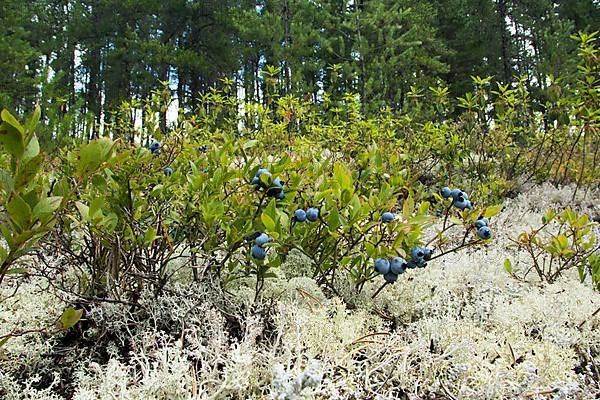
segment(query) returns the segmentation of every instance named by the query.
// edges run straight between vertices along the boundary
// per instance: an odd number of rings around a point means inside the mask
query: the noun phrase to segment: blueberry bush
[[[200,98],[198,110],[181,111],[179,121],[169,130],[162,130],[155,111],[169,106],[170,96],[163,89],[144,102],[145,129],[140,130],[127,118],[134,104],[124,104],[113,125],[105,126],[105,137],[65,145],[52,154],[42,155],[35,133],[41,111],[37,110],[23,125],[6,110],[1,114],[0,197],[1,211],[0,284],[8,274],[27,273],[17,262],[36,248],[43,254],[59,255],[65,263],[52,272],[52,283],[81,301],[117,301],[136,308],[143,292],[150,290],[158,298],[174,275],[187,273],[194,281],[209,280],[226,289],[238,279],[253,277],[255,300],[259,300],[265,283],[293,250],[301,253],[311,262],[311,277],[329,292],[338,295],[338,280],[349,280],[360,294],[371,280],[382,284],[373,297],[417,268],[424,268],[430,260],[494,240],[493,219],[501,210],[500,200],[515,193],[523,183],[547,180],[557,184],[572,182],[579,188],[597,187],[600,178],[599,157],[598,57],[593,35],[580,34],[580,77],[574,87],[561,86],[557,78],[548,89],[547,103],[533,104],[523,78],[510,85],[493,84],[491,78],[474,77],[475,91],[455,100],[456,108],[450,106],[446,88],[431,88],[432,102],[422,102],[420,93],[412,93],[413,109],[402,114],[383,108],[377,118],[364,118],[355,94],[335,96],[325,93],[323,105],[277,94],[277,69],[267,69],[267,101],[263,104],[245,104],[242,113],[230,81]],[[539,277],[552,282],[565,268],[578,267],[582,278],[588,273],[598,286],[598,258],[593,240],[587,238],[590,228],[587,217],[568,211],[548,217],[541,228],[522,234],[516,243],[531,254]],[[545,241],[539,234],[553,220],[561,225],[559,233]],[[542,265],[536,260],[541,251],[548,253],[552,261]],[[67,318],[69,327],[78,318]],[[434,116],[428,120],[419,117],[424,114]]]

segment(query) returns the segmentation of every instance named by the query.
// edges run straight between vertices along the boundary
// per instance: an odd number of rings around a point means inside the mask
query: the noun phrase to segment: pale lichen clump
[[[34,333],[10,340],[5,347],[9,359],[0,370],[0,393],[7,399],[198,399],[357,399],[424,398],[501,399],[525,397],[531,399],[588,399],[596,396],[600,347],[600,320],[592,316],[600,305],[600,297],[587,282],[581,285],[575,274],[567,274],[552,285],[517,281],[503,270],[503,260],[510,254],[508,237],[540,217],[545,209],[534,210],[527,194],[507,203],[504,213],[492,220],[498,238],[485,247],[446,256],[430,263],[427,268],[407,271],[394,285],[388,285],[374,300],[370,297],[384,281],[379,277],[359,294],[354,285],[339,279],[335,287],[343,299],[327,296],[315,281],[305,275],[310,268],[308,259],[295,253],[266,285],[255,303],[255,279],[239,279],[227,287],[228,295],[205,283],[173,282],[159,298],[145,291],[135,314],[126,304],[101,303],[86,306],[84,342],[68,344],[55,366],[58,336],[50,341]],[[28,278],[14,297],[0,305],[0,332],[50,325],[65,306],[38,278]],[[561,192],[553,197],[552,204],[561,205],[571,197]],[[590,211],[594,207],[582,200],[578,205]],[[527,216],[521,220],[511,219],[507,214]],[[68,385],[71,391],[67,397],[60,388]],[[533,189],[536,196],[547,189]]]
[[[46,355],[52,351],[55,341],[49,338],[45,333],[54,331],[57,318],[63,312],[64,304],[53,292],[50,285],[44,279],[31,277],[26,284],[22,284],[17,288],[10,285],[4,285],[0,292],[0,336],[12,333],[16,335],[8,339],[1,349],[7,358],[0,361],[3,371],[22,373],[29,372],[34,373],[39,369],[52,367],[52,361]],[[40,333],[24,334],[20,334],[29,331],[40,331]]]

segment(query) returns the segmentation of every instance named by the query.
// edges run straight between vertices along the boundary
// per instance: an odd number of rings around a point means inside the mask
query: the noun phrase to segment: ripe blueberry
[[[381,221],[385,223],[393,221],[395,217],[393,213],[389,212],[384,212],[381,217]]]
[[[317,221],[319,217],[319,210],[316,208],[309,208],[306,213],[306,218],[307,216],[308,221],[313,222]]]
[[[271,239],[267,234],[263,233],[261,233],[255,240],[256,245],[261,246],[261,247],[265,244],[271,240]]]
[[[380,274],[386,275],[389,271],[390,273],[390,264],[388,260],[384,258],[379,258],[375,260],[374,265],[374,269]]]
[[[385,274],[384,273],[384,277],[385,281],[391,284],[392,284],[397,281],[398,277],[399,276],[391,271]]]
[[[299,209],[294,212],[294,217],[297,222],[304,222],[307,218],[307,214],[304,210],[300,209]]]
[[[266,250],[258,245],[254,245],[251,250],[252,256],[257,259],[263,260],[266,256]]]
[[[480,239],[486,240],[490,239],[492,237],[492,233],[491,229],[487,226],[484,226],[478,229],[478,235]]]
[[[424,259],[425,255],[425,253],[422,248],[418,247],[413,247],[415,248],[411,249],[411,259],[416,261],[420,259]]]
[[[461,196],[460,196],[454,200],[453,205],[457,208],[461,210],[464,210],[468,205],[467,200],[466,200]]]
[[[484,217],[481,217],[477,220],[476,220],[474,224],[477,229],[481,228],[482,227],[487,226],[489,225],[489,221],[488,219]]]
[[[395,274],[398,275],[404,273],[406,266],[406,262],[403,258],[399,257],[394,257],[391,259],[390,266],[390,271]]]
[[[425,261],[429,261],[431,259],[433,251],[431,248],[425,247],[423,248],[422,249],[424,254],[423,258]]]
[[[161,145],[160,142],[156,141],[152,141],[154,142],[150,143],[148,147],[151,152],[154,152],[160,149]]]

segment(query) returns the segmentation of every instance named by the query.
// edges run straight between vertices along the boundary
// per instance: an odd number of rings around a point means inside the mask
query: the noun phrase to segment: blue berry
[[[275,186],[280,187],[278,188],[282,188],[284,187],[280,179],[281,178],[275,178],[277,179],[273,180],[272,184]]]
[[[417,268],[417,263],[413,260],[409,260],[407,263],[407,267],[411,269]]]
[[[163,171],[166,176],[168,176],[172,175],[173,171],[174,170],[170,167],[165,167]]]
[[[271,239],[267,234],[263,233],[261,233],[255,240],[256,245],[261,246],[261,247],[265,244],[271,240]]]
[[[384,258],[379,258],[375,260],[374,265],[374,269],[380,274],[386,275],[389,271],[390,273],[390,264],[388,260]]]
[[[161,145],[160,142],[156,141],[152,141],[154,142],[150,143],[148,147],[151,152],[154,152],[160,149]]]
[[[468,205],[467,200],[466,200],[461,196],[460,196],[454,200],[453,205],[457,208],[461,210],[464,210]]]
[[[461,194],[461,190],[456,188],[451,191],[451,196],[455,199]]]
[[[393,221],[395,217],[393,213],[389,212],[384,212],[381,217],[381,221],[385,223]]]
[[[260,260],[264,260],[266,256],[266,250],[262,247],[258,245],[253,245],[251,251],[253,257]]]
[[[390,266],[390,271],[395,274],[398,275],[404,273],[405,271],[406,266],[406,262],[403,258],[399,257],[394,257],[391,259]]]
[[[422,249],[424,254],[423,258],[425,261],[429,261],[431,259],[433,251],[431,248],[425,247],[423,248]]]
[[[307,216],[308,221],[313,222],[317,221],[319,217],[319,210],[316,208],[309,208],[306,213],[306,218]]]
[[[263,173],[268,175],[269,177],[271,174],[268,169],[262,168],[260,168],[256,173],[256,175],[254,176],[260,177]]]
[[[489,225],[489,221],[487,218],[483,217],[482,217],[477,220],[476,220],[474,224],[477,229],[481,228],[482,227],[487,226]]]
[[[420,259],[424,259],[425,255],[425,253],[422,248],[418,247],[413,247],[415,248],[411,249],[411,259],[416,261]]]
[[[392,284],[397,281],[398,277],[399,276],[391,271],[385,274],[384,273],[384,277],[385,281],[391,284]]]
[[[294,212],[294,217],[297,222],[303,222],[307,219],[307,215],[305,211],[301,209],[299,209]]]
[[[492,237],[492,233],[491,229],[487,226],[484,226],[478,229],[478,235],[480,239],[486,240],[490,239]]]
[[[448,187],[443,187],[440,192],[443,198],[448,198],[452,196],[452,192],[450,188]]]

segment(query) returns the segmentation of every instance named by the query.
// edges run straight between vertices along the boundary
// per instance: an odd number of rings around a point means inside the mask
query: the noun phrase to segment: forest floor
[[[470,249],[432,261],[426,268],[406,271],[394,285],[388,285],[374,301],[371,296],[381,284],[381,277],[357,294],[348,282],[338,281],[339,297],[327,294],[311,279],[304,276],[310,268],[302,257],[294,253],[266,285],[261,301],[254,303],[254,281],[237,280],[225,293],[209,282],[194,284],[185,273],[178,275],[160,298],[146,293],[134,314],[128,305],[113,303],[87,304],[83,320],[73,330],[52,335],[34,332],[7,340],[0,366],[0,397],[8,400],[25,399],[427,399],[591,399],[599,397],[600,339],[600,294],[594,292],[589,281],[580,284],[577,271],[569,271],[553,284],[540,283],[533,274],[520,281],[503,270],[506,257],[523,272],[532,262],[513,247],[510,239],[532,226],[537,226],[548,208],[559,210],[569,207],[598,219],[600,215],[600,194],[580,192],[571,202],[573,187],[557,189],[547,184],[527,189],[517,197],[506,201],[503,212],[491,222],[496,237],[488,246]],[[53,326],[70,296],[57,292],[46,278],[31,276],[12,279],[0,292],[4,299],[0,304],[0,334]]]

